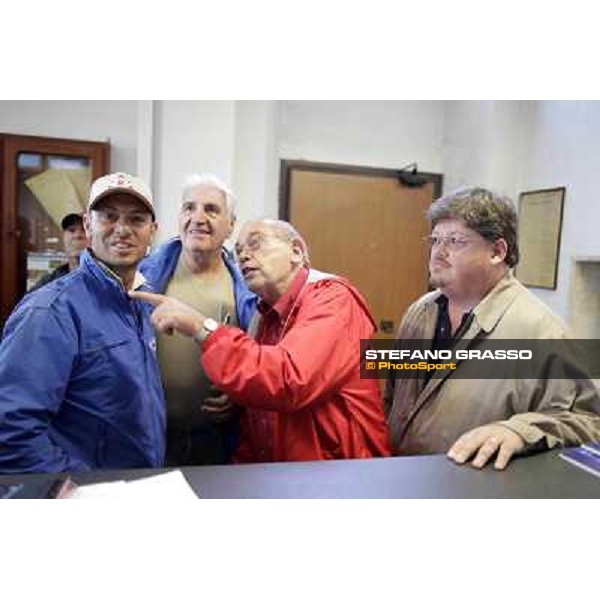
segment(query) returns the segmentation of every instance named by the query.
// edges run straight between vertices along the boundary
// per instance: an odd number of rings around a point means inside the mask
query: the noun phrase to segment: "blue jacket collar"
[[[146,278],[149,287],[158,293],[164,293],[177,265],[182,249],[182,243],[179,237],[175,237],[161,245],[141,262],[139,269]],[[231,275],[234,285],[234,291],[238,321],[242,329],[246,329],[256,308],[257,298],[247,287],[240,272],[229,251],[223,248],[222,253],[223,260]]]

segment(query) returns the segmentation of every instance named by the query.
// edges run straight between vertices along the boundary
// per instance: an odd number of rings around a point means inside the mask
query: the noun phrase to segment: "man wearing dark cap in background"
[[[136,267],[147,251],[157,228],[151,192],[143,181],[124,173],[114,173],[94,181],[84,224],[91,248],[82,253],[80,267],[23,299],[8,320],[0,347],[0,473],[73,471],[161,466],[164,458],[165,418],[164,400],[156,356],[156,343],[146,305],[129,297],[127,291],[148,289]]]
[[[34,291],[54,280],[68,274],[79,266],[79,260],[81,253],[87,248],[87,241],[84,228],[82,215],[74,213],[69,213],[61,220],[61,226],[63,233],[63,243],[65,252],[68,262],[61,265],[52,271],[43,276],[29,291]]]

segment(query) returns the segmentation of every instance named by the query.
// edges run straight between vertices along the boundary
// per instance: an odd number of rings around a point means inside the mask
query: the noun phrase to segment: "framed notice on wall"
[[[550,189],[522,192],[519,197],[519,222],[518,231],[520,255],[520,259],[516,269],[516,276],[526,286],[550,289],[556,289],[565,188],[561,187]]]

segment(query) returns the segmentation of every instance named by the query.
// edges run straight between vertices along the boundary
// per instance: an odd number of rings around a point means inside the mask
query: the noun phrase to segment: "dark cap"
[[[61,222],[61,226],[63,231],[67,230],[70,227],[74,225],[79,225],[83,226],[83,219],[82,215],[74,213],[69,213],[63,218]]]

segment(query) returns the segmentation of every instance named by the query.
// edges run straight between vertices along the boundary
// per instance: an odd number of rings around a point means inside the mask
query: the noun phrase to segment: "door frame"
[[[279,212],[279,218],[288,221],[290,212],[289,208],[290,200],[291,174],[293,170],[333,173],[340,174],[349,174],[379,177],[399,178],[401,170],[397,169],[373,167],[331,163],[313,162],[311,161],[280,159]],[[426,182],[432,182],[434,186],[434,199],[442,195],[443,178],[442,174],[423,172],[418,171],[418,175],[424,178]]]

